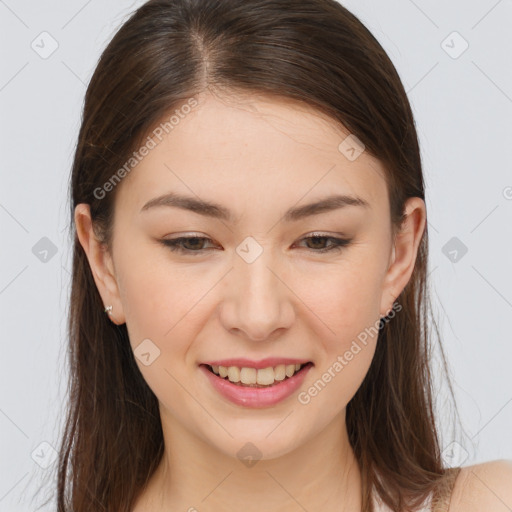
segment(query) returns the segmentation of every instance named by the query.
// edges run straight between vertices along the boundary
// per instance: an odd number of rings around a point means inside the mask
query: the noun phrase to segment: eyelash
[[[161,243],[172,251],[184,254],[197,255],[201,253],[207,249],[192,250],[183,248],[180,244],[181,244],[190,240],[205,240],[212,241],[207,237],[178,237],[180,238],[168,239],[162,239]],[[323,239],[330,240],[333,242],[331,246],[319,250],[311,249],[310,250],[316,253],[338,252],[350,244],[352,240],[350,239],[345,239],[317,234],[302,238],[301,241],[312,239]]]

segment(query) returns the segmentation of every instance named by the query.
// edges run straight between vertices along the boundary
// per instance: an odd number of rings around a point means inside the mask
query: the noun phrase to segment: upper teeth
[[[235,383],[240,382],[248,385],[253,384],[266,385],[270,385],[277,381],[282,381],[287,377],[291,377],[301,368],[301,364],[292,364],[286,365],[282,364],[275,367],[268,367],[263,369],[259,369],[247,367],[240,368],[235,366],[228,367],[211,365],[213,372],[219,375],[223,378],[227,377],[229,381]]]

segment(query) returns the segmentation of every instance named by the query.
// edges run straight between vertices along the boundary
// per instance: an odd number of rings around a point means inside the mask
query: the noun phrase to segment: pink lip
[[[271,406],[276,404],[288,397],[301,386],[307,373],[314,364],[308,362],[299,372],[288,378],[269,387],[263,388],[259,388],[243,387],[232,383],[228,380],[222,378],[210,371],[204,363],[199,367],[209,380],[213,387],[223,396],[235,404],[242,406],[256,408],[262,408]],[[266,366],[261,367],[274,366],[266,363],[270,360],[265,360]],[[243,366],[250,366],[245,359]],[[238,366],[238,364],[231,364],[231,366]]]
[[[202,362],[204,364],[214,366],[221,366],[230,367],[228,366],[244,367],[262,369],[269,367],[275,367],[282,364],[286,365],[293,364],[305,364],[309,361],[289,358],[274,358],[268,358],[258,361],[253,361],[242,358],[235,358],[222,360]]]

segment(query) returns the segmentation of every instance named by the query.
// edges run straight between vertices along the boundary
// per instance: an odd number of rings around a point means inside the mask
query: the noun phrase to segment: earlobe
[[[111,305],[113,312],[107,316],[114,322],[119,325],[125,322],[123,309],[122,306],[111,254],[106,248],[97,238],[94,232],[90,212],[90,205],[81,202],[75,209],[75,222],[77,237],[87,257],[96,286],[101,297],[105,308]]]

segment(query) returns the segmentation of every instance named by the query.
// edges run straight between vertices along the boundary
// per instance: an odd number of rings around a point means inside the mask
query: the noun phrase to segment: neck
[[[144,510],[175,510],[209,512],[221,510],[233,510],[279,512],[306,510],[340,511],[353,512],[361,510],[361,477],[358,464],[348,440],[345,421],[345,411],[307,442],[294,450],[272,459],[263,458],[249,463],[225,454],[187,430],[173,418],[161,411],[165,450],[162,460],[133,511]]]

